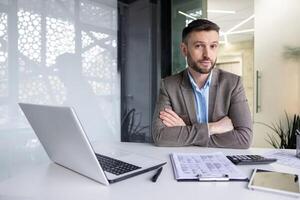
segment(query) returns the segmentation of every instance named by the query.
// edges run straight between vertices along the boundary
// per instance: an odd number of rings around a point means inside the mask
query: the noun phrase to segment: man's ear
[[[183,41],[180,45],[181,52],[184,57],[188,56],[187,55],[188,49],[187,50],[187,46]]]

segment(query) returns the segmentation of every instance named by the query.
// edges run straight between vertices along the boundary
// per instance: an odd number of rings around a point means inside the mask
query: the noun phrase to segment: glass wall
[[[181,55],[180,48],[182,29],[190,22],[195,19],[201,18],[205,18],[206,16],[206,0],[190,0],[184,1],[176,0],[172,0],[171,18],[172,32],[172,74],[173,74],[177,73],[186,68],[186,63],[185,58]]]
[[[242,1],[238,0],[231,0],[230,2],[222,0],[210,0],[207,5],[208,11],[207,15],[209,20],[213,21],[220,26],[220,47],[219,49],[216,67],[238,75],[242,77],[244,88],[252,116],[253,116],[254,108],[253,102],[254,96],[254,26],[254,0],[246,0]]]
[[[255,105],[259,108],[254,117],[255,122],[262,122],[272,125],[278,124],[278,128],[282,128],[286,133],[288,128],[285,116],[285,111],[292,121],[293,114],[300,114],[300,40],[299,36],[300,32],[300,26],[297,25],[300,17],[300,1],[296,0],[291,0],[287,1],[281,0],[275,0],[271,2],[266,0],[255,0],[255,42],[254,46],[255,50],[255,71],[258,71],[260,75],[260,80],[256,82],[256,100]],[[274,135],[274,132],[265,126],[255,123],[254,128],[255,135],[254,142],[257,146],[265,146],[269,144],[265,141],[270,141],[267,134]]]
[[[279,137],[269,128],[261,123],[263,123],[281,128],[285,133],[291,126],[294,115],[300,113],[300,69],[299,60],[300,56],[299,51],[300,41],[298,36],[300,31],[299,26],[295,26],[300,16],[298,10],[300,2],[296,0],[285,1],[283,0],[275,0],[271,2],[267,0],[250,0],[244,1],[234,0],[230,1],[210,0],[207,5],[208,9],[208,18],[221,26],[220,38],[221,44],[219,51],[217,66],[218,67],[242,76],[244,87],[253,118],[254,128],[254,138],[252,146],[259,147],[271,147],[269,142],[271,141],[269,136],[277,138],[280,143]],[[291,121],[289,126],[286,119],[285,111]]]
[[[13,0],[7,1],[1,0],[0,5],[0,139],[1,143],[11,143],[11,150],[4,150],[13,154],[27,151],[39,145],[33,132],[16,103],[21,102],[26,102],[42,104],[65,105],[74,107],[88,135],[92,141],[103,140],[119,140],[120,136],[120,98],[119,75],[117,69],[117,1],[75,0]]]
[[[157,55],[159,51],[158,37],[159,21],[159,7],[160,1],[139,0],[131,1],[121,0],[119,3],[120,16],[119,25],[120,36],[119,34],[119,63],[121,74],[121,79],[122,83],[121,88],[121,107],[122,121],[121,128],[121,140],[125,142],[152,142],[151,131],[151,125],[152,115],[156,100],[157,83],[158,73],[158,66]]]

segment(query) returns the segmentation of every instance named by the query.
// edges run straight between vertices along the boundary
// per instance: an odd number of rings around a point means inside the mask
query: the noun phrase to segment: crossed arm
[[[225,132],[232,131],[234,128],[231,119],[228,117],[226,116],[220,120],[216,122],[214,122],[208,123],[208,131],[209,135],[220,134],[224,133]],[[182,126],[186,126],[185,122],[172,110],[170,108],[166,108],[162,111],[160,111],[160,115],[159,116],[162,121],[163,124],[168,127]]]
[[[194,145],[208,147],[239,148],[249,148],[252,140],[252,124],[251,115],[242,85],[239,80],[234,91],[232,92],[231,97],[229,110],[224,110],[227,115],[220,119],[209,123],[201,123],[187,124],[187,120],[182,116],[174,111],[172,98],[177,98],[181,96],[178,93],[171,98],[163,82],[162,81],[158,102],[157,102],[152,125],[152,134],[154,143],[158,146],[187,146]]]

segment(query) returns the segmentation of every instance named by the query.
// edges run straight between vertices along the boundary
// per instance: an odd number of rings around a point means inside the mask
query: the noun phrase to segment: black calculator
[[[267,158],[260,155],[231,155],[226,157],[232,162],[237,165],[250,165],[263,164],[267,164],[272,163],[277,161],[277,159],[273,158]]]

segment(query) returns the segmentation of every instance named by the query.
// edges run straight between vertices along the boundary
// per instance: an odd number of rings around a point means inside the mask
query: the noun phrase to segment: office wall
[[[64,0],[60,1],[42,0],[10,0],[8,1],[0,1],[0,139],[1,143],[11,143],[11,149],[4,150],[10,154],[5,156],[12,157],[16,154],[23,153],[30,157],[30,148],[38,148],[39,144],[24,116],[17,105],[18,102],[26,102],[42,104],[63,105],[73,106],[76,110],[79,117],[91,141],[104,140],[120,141],[120,78],[117,69],[117,19],[118,21],[117,0],[104,1],[88,0]]]
[[[296,0],[275,0],[271,1],[265,0],[255,0],[255,7],[255,70],[259,70],[261,74],[261,81],[259,87],[261,91],[258,97],[261,105],[261,110],[254,115],[255,122],[262,122],[270,124],[284,120],[284,114],[285,110],[290,116],[300,112],[300,100],[299,96],[300,90],[299,84],[300,74],[300,67],[299,54],[295,56],[287,49],[299,49],[300,45],[300,37],[299,39],[300,29],[299,22],[300,14],[299,10],[300,6],[300,1]],[[272,134],[271,130],[259,124],[254,123],[254,142],[255,146],[268,146],[267,140],[267,133]]]

